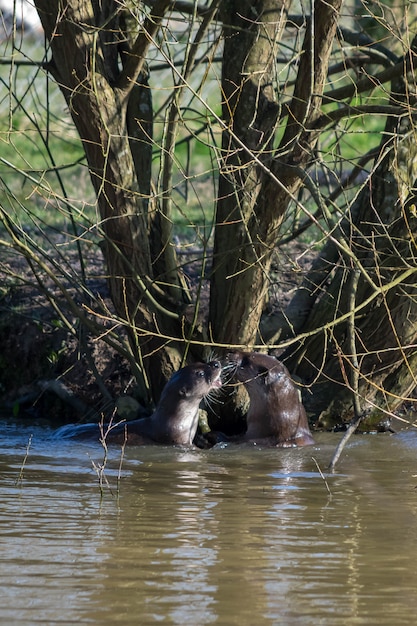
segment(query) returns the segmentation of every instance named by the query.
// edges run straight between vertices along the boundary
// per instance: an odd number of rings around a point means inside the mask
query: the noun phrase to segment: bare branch
[[[153,5],[152,11],[145,20],[140,32],[129,53],[125,61],[123,69],[117,81],[117,87],[123,94],[125,99],[133,87],[144,65],[146,52],[149,47],[154,43],[154,39],[160,27],[165,14],[171,4],[171,0],[157,0]]]

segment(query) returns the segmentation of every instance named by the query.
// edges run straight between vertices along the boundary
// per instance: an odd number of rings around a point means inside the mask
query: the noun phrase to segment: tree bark
[[[396,81],[392,88],[392,100],[404,107],[404,114],[388,119],[373,174],[347,217],[341,225],[339,238],[329,242],[286,312],[294,333],[301,336],[284,354],[287,366],[311,388],[305,396],[306,407],[320,417],[320,422],[327,427],[351,419],[353,415],[353,391],[351,383],[355,357],[359,367],[358,393],[363,414],[369,416],[367,422],[372,425],[385,413],[391,413],[402,403],[417,385],[415,372],[417,335],[417,268],[415,248],[417,225],[414,202],[417,173],[417,148],[414,135],[415,116],[412,112],[415,105],[415,73],[408,60],[415,57],[416,39],[404,60],[404,79]],[[358,270],[361,274],[355,299],[355,332],[356,354],[352,354],[348,336],[349,294],[351,275]],[[306,302],[306,293],[311,300],[300,316],[296,311],[298,303]]]
[[[171,349],[166,340],[158,338],[158,334],[177,336],[180,313],[155,283],[148,234],[147,198],[150,181],[139,171],[140,189],[136,169],[144,166],[135,144],[132,151],[127,126],[132,130],[135,104],[140,104],[137,79],[144,66],[144,55],[150,44],[151,37],[157,30],[170,0],[159,0],[153,8],[152,15],[145,24],[126,54],[125,44],[121,47],[122,34],[117,3],[112,0],[107,0],[98,5],[88,0],[69,0],[62,3],[36,0],[36,6],[52,51],[52,59],[47,66],[63,93],[84,147],[101,217],[100,226],[104,241],[103,250],[108,269],[108,279],[111,296],[119,316],[126,321],[133,351],[142,370],[142,396],[157,399],[163,384],[181,361],[178,348]],[[118,66],[120,51],[124,62],[122,70]],[[150,163],[146,163],[146,176],[150,175]]]
[[[272,1],[242,3],[237,1],[224,3],[222,16],[225,40],[223,60],[222,88],[224,96],[223,115],[227,128],[223,134],[222,145],[224,160],[219,182],[210,305],[210,322],[214,339],[225,344],[250,345],[256,342],[261,314],[266,299],[271,258],[286,208],[302,182],[302,172],[310,159],[317,137],[313,127],[318,116],[331,49],[336,29],[341,0],[316,1],[313,19],[305,37],[293,98],[288,111],[286,131],[277,151],[272,150],[279,112],[272,86],[275,58],[288,4],[284,0],[278,4]]]

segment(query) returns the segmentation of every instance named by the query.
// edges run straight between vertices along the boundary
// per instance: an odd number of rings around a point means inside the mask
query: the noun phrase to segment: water
[[[8,421],[3,423],[0,450],[0,623],[10,625],[90,624],[103,626],[118,624],[237,625],[241,626],[288,625],[398,625],[414,623],[417,612],[417,454],[417,431],[409,430],[397,435],[356,436],[351,440],[334,475],[326,476],[330,495],[313,459],[325,471],[340,435],[318,434],[316,447],[286,450],[233,447],[205,451],[150,447],[128,449],[120,470],[120,448],[112,448],[103,474],[110,484],[101,493],[96,469],[103,461],[103,451],[98,443],[57,440],[49,428],[20,426]],[[33,435],[22,478],[18,481],[30,435]]]

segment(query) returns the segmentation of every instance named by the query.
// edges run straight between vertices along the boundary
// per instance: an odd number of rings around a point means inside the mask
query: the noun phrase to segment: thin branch
[[[357,428],[360,420],[354,420],[349,426],[344,435],[342,439],[337,447],[333,457],[329,465],[329,471],[334,472],[337,463],[342,453],[344,448],[352,435],[353,435]]]
[[[128,55],[122,71],[118,79],[116,87],[123,93],[126,100],[137,79],[144,66],[146,52],[154,40],[154,38],[160,27],[164,16],[171,4],[171,0],[157,0],[153,5],[151,13],[145,20],[139,34]]]
[[[323,104],[328,104],[355,97],[360,94],[380,86],[396,78],[400,78],[404,75],[404,71],[409,71],[411,68],[411,63],[408,55],[405,59],[401,59],[398,63],[384,70],[378,74],[372,75],[366,75],[358,81],[336,89],[330,90],[324,93],[322,98]]]
[[[355,319],[356,297],[360,275],[359,269],[353,268],[351,276],[351,282],[349,292],[349,303],[350,315],[347,321],[347,330],[351,364],[350,373],[350,381],[349,385],[351,389],[354,411],[354,417],[349,426],[345,434],[340,442],[330,463],[329,470],[333,473],[344,448],[353,434],[355,433],[361,421],[363,416],[359,398],[359,386],[360,370],[357,355],[355,335],[356,334],[355,325]]]
[[[26,449],[25,455],[23,459],[19,474],[19,475],[16,481],[16,485],[18,485],[22,483],[24,470],[29,454],[29,452],[31,445],[33,437],[32,433],[29,437],[28,443]]]

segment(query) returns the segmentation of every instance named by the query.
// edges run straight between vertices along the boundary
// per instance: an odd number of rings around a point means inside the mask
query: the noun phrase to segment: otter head
[[[248,389],[264,390],[269,393],[269,388],[274,385],[281,382],[284,384],[289,377],[289,373],[287,369],[283,364],[273,357],[262,353],[236,352],[229,353],[227,359],[229,363],[234,365],[235,375],[238,381],[244,383]]]
[[[165,386],[159,402],[151,419],[152,423],[152,435],[154,439],[164,443],[191,445],[197,430],[198,420],[198,410],[200,401],[214,389],[221,387],[221,364],[216,360],[209,363],[196,363],[182,368],[173,374]]]
[[[179,398],[194,400],[200,400],[212,390],[221,387],[221,365],[219,361],[212,361],[208,363],[197,363],[184,367],[173,374],[164,389],[161,400],[163,396],[168,394],[172,397],[173,392],[177,394]]]
[[[184,367],[174,373],[164,387],[157,409],[159,413],[163,412],[164,416],[175,415],[179,413],[185,417],[185,412],[197,413],[199,402],[213,390],[221,387],[221,365],[219,361],[212,361],[209,363],[196,363]],[[182,407],[181,411],[174,409],[177,405]]]

